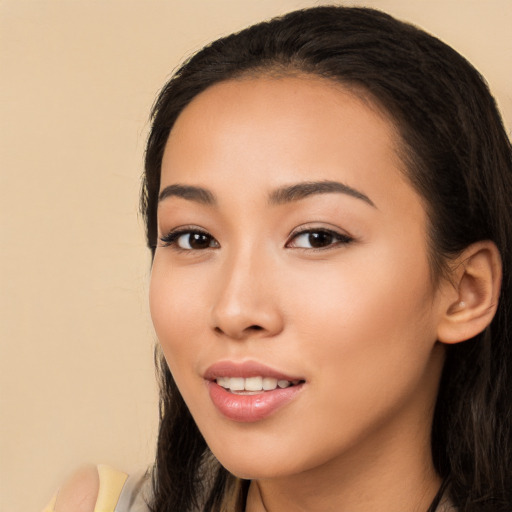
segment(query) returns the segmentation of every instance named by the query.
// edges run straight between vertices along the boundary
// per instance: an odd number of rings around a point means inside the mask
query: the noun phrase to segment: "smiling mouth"
[[[304,383],[304,380],[289,380],[279,379],[271,377],[254,376],[245,378],[241,377],[219,377],[215,379],[215,382],[224,389],[234,394],[241,395],[250,395],[259,394],[276,390],[277,389],[283,389]]]
[[[303,377],[276,370],[264,364],[253,361],[238,362],[228,361],[219,361],[208,368],[203,375],[212,403],[223,417],[236,422],[249,423],[254,423],[265,419],[292,402],[297,400],[305,386],[306,381]]]

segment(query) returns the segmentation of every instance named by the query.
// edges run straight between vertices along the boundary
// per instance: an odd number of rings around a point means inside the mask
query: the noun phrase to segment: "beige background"
[[[145,301],[150,262],[143,241],[142,224],[137,214],[138,191],[148,112],[156,93],[177,63],[209,40],[275,14],[323,2],[287,0],[102,0],[0,0],[0,159],[1,296],[0,301],[0,403],[1,407],[0,454],[0,509],[12,512],[39,510],[68,472],[82,462],[106,462],[129,471],[148,465],[152,458],[157,415],[152,359],[153,334]],[[441,1],[377,0],[364,2],[422,26],[456,47],[486,76],[506,118],[509,134],[512,124],[512,41],[509,31],[512,24],[512,0],[445,0]]]

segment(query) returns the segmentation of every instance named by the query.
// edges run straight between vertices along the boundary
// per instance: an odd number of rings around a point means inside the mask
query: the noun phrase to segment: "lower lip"
[[[277,388],[273,390],[250,395],[241,395],[230,392],[216,383],[209,381],[208,386],[210,397],[213,403],[220,412],[226,417],[231,420],[239,422],[254,422],[262,420],[269,416],[292,401],[303,388],[303,384],[300,384],[286,388]]]

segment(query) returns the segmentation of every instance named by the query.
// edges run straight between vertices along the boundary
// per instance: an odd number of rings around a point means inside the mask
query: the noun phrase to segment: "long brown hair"
[[[317,75],[362,90],[387,111],[402,136],[402,157],[407,165],[409,180],[427,203],[431,265],[435,275],[441,275],[450,259],[476,240],[494,240],[502,256],[504,276],[498,310],[490,327],[471,340],[448,347],[432,428],[432,454],[436,470],[449,484],[450,497],[461,512],[510,512],[512,508],[512,342],[511,337],[512,301],[512,148],[493,99],[482,77],[463,57],[433,36],[379,11],[364,8],[318,7],[291,13],[218,40],[201,50],[180,68],[162,90],[152,111],[152,127],[147,146],[141,208],[146,220],[148,245],[154,253],[157,240],[156,214],[162,156],[170,131],[180,113],[196,95],[218,82],[246,75],[299,72]],[[214,459],[181,397],[163,357],[157,354],[161,386],[160,427],[154,478],[153,512],[243,510],[247,484],[232,476]]]

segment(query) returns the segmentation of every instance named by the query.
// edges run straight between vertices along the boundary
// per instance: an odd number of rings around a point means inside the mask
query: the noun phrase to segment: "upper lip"
[[[214,363],[206,370],[203,376],[205,380],[213,381],[220,377],[241,377],[246,378],[259,376],[275,378],[279,380],[297,381],[306,380],[300,376],[290,375],[278,370],[272,368],[264,364],[254,361],[235,362],[226,360]]]

